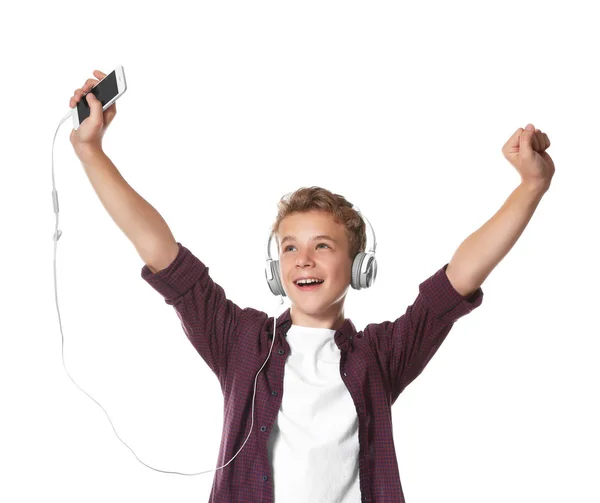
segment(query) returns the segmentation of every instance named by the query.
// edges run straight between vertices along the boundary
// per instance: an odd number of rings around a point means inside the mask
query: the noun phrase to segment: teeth
[[[297,284],[307,284],[318,283],[323,282],[320,280],[311,279],[307,280],[299,280],[298,279]]]

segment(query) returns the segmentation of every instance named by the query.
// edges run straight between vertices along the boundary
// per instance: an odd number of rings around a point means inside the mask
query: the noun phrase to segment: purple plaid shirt
[[[483,295],[481,287],[468,298],[461,296],[452,286],[445,273],[447,263],[419,286],[419,292],[413,304],[397,320],[370,324],[358,333],[350,319],[346,318],[342,328],[336,331],[334,340],[341,353],[340,374],[355,404],[359,425],[359,477],[362,502],[391,503],[404,503],[393,437],[391,408],[402,391],[419,375],[436,352],[457,320],[481,304]],[[178,242],[179,254],[167,268],[154,273],[145,264],[140,275],[176,310],[184,331],[191,343],[218,378],[224,397],[224,425],[217,465],[224,466],[238,451],[248,435],[250,428],[255,375],[266,360],[273,336],[273,317],[253,308],[241,308],[227,298],[223,288],[211,279],[208,267]],[[276,338],[270,358],[257,379],[253,430],[245,446],[233,461],[215,473],[209,502],[222,503],[272,503],[274,498],[272,472],[268,457],[267,442],[282,401],[285,362],[290,351],[285,335],[292,324],[288,308],[277,320]]]

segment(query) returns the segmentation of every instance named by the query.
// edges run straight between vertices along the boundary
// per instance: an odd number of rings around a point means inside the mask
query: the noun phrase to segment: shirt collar
[[[356,333],[356,329],[353,323],[349,318],[345,318],[342,327],[335,332],[334,338],[336,345],[342,349],[342,346],[352,341]],[[290,312],[292,311],[290,307],[277,318],[276,329],[277,334],[286,334],[288,329],[291,327],[292,323]],[[273,321],[272,317],[267,320],[266,332],[269,334],[273,334]]]

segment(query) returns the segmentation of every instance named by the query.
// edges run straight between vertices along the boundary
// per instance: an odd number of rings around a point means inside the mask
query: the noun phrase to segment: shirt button
[[[348,375],[344,372],[343,375],[346,376]]]
[[[277,392],[275,391],[273,391],[271,392],[272,396],[277,396]]]
[[[263,475],[262,478],[263,481],[267,481],[268,480],[268,476],[267,475]]]
[[[266,432],[266,427],[265,426],[261,426],[260,430],[264,432],[265,430]]]
[[[279,348],[278,352],[281,356],[282,355],[284,354],[284,350],[280,349]]]

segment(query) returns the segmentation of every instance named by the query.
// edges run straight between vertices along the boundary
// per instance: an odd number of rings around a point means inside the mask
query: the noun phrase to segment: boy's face
[[[280,270],[283,287],[292,304],[293,323],[305,326],[323,326],[315,322],[325,322],[339,318],[350,282],[352,261],[349,257],[349,245],[344,226],[335,222],[330,214],[315,210],[288,215],[281,221],[278,232],[278,238],[280,245]],[[322,284],[314,289],[304,289],[293,282],[299,278],[308,276],[324,280]],[[319,235],[330,235],[335,241],[324,238],[312,238]],[[285,238],[292,235],[294,239]]]

